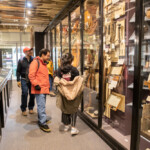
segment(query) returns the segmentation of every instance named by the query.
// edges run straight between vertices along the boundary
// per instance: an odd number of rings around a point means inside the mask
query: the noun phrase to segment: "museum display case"
[[[130,148],[131,127],[132,123],[132,113],[133,95],[134,65],[134,59],[135,47],[133,43],[135,36],[135,3],[128,1],[122,0],[124,1],[112,0],[105,0],[103,6],[103,12],[104,10],[103,18],[104,16],[103,25],[103,65],[104,63],[103,70],[103,82],[104,80],[103,87],[104,91],[103,108],[104,113],[103,118],[102,128],[108,133],[112,136],[116,135],[114,138],[118,141],[128,149]]]
[[[74,57],[73,66],[77,67],[84,79],[85,88],[84,89],[83,100],[79,110],[79,116],[114,149],[137,149],[144,150],[150,147],[150,97],[149,93],[150,87],[150,38],[149,34],[150,30],[150,3],[148,0],[144,0],[141,6],[141,0],[92,0],[87,0],[85,1],[78,1],[74,7],[69,7],[66,14],[58,14],[59,18],[54,19],[51,30],[54,35],[53,28],[56,28],[56,54],[53,50],[53,58],[57,58],[53,61],[58,68],[61,56],[69,51]],[[134,141],[136,136],[138,142]],[[139,11],[143,9],[143,13]],[[141,25],[142,27],[142,33],[141,30]]]
[[[6,127],[5,126],[5,124],[8,110],[7,112],[7,110],[9,106],[10,102],[10,93],[12,86],[12,71],[11,69],[1,68],[0,69],[0,109],[1,107],[0,112],[0,119],[1,123],[0,124],[0,128]]]
[[[72,65],[75,67],[77,67],[77,68],[80,72],[81,67],[80,69],[80,55],[81,47],[80,42],[81,44],[80,33],[80,7],[77,7],[79,8],[75,8],[77,9],[71,13],[71,52],[74,57],[74,60]]]
[[[59,23],[56,27],[56,60],[57,64],[56,68],[57,70],[60,65],[61,52],[61,48],[60,43],[61,45],[60,41],[61,43],[60,38],[61,38],[60,29],[60,25]]]
[[[52,46],[53,44],[52,51],[52,56],[53,54],[52,58],[54,69],[55,71],[56,67],[56,45],[55,38],[56,34],[55,33],[55,29],[53,29],[52,32]]]
[[[99,2],[98,0],[96,1],[86,0],[84,4],[84,28],[83,37],[84,57],[84,71],[83,75],[85,79],[84,101],[84,113],[90,117],[97,125],[98,122],[98,104],[99,84],[99,45],[100,41],[99,34],[99,20],[98,22],[99,16]]]
[[[142,81],[141,88],[141,106],[142,110],[141,127],[141,132],[140,149],[142,150],[146,150],[144,149],[149,148],[150,138],[150,62],[149,64],[150,60],[150,1],[144,0],[143,3],[143,31],[142,42],[141,59],[141,77]]]
[[[69,53],[69,28],[68,17],[66,17],[66,18],[62,20],[62,54]]]

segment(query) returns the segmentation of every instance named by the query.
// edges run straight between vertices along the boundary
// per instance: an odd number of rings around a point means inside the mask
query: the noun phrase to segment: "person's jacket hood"
[[[61,79],[57,77],[54,79],[54,83],[57,87],[60,93],[68,100],[74,100],[83,90],[84,89],[83,82],[84,81],[82,77],[78,76],[76,77],[75,77],[73,81],[66,81],[65,79],[61,78]]]

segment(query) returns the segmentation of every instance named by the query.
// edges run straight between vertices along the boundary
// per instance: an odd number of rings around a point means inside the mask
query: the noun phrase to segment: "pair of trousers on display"
[[[66,114],[62,113],[62,123],[64,123],[64,125],[70,125],[70,123],[72,127],[75,127],[76,123],[77,116],[77,112],[73,114]]]
[[[22,112],[26,111],[27,105],[28,94],[30,96],[29,100],[28,107],[29,110],[33,110],[34,104],[34,98],[35,98],[34,94],[31,94],[31,83],[26,83],[28,82],[24,79],[21,79],[21,86],[22,90],[21,103],[21,107],[20,105]]]
[[[38,121],[40,125],[45,125],[46,123],[47,118],[46,113],[46,94],[37,94],[35,95],[37,104],[38,117]]]

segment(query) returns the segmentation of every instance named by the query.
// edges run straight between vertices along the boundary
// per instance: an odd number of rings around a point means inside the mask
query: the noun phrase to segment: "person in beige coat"
[[[62,113],[62,123],[65,125],[64,130],[65,131],[69,131],[71,126],[71,135],[75,135],[79,133],[79,131],[76,127],[77,112],[83,96],[83,79],[79,76],[79,72],[76,68],[71,65],[73,61],[74,57],[70,54],[68,53],[64,55],[61,60],[61,65],[57,72],[57,76],[54,80],[54,84],[56,85],[58,90],[57,99],[57,107],[59,107],[61,109]]]

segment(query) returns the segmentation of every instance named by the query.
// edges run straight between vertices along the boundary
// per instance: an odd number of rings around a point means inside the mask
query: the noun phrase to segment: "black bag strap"
[[[38,67],[37,72],[38,72],[40,65],[40,63],[38,59],[34,59],[37,61],[38,65]]]

